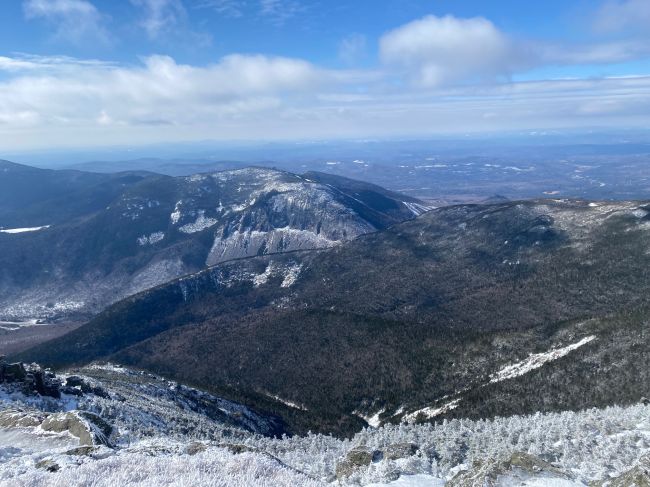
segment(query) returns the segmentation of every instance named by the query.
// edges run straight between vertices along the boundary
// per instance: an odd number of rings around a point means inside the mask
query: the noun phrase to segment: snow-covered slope
[[[607,480],[634,468],[650,450],[650,406],[642,405],[476,421],[454,420],[435,425],[389,425],[376,429],[367,429],[346,440],[320,435],[274,438],[260,434],[246,422],[253,411],[152,375],[107,364],[74,371],[75,376],[101,391],[101,396],[92,393],[55,399],[24,395],[3,384],[1,409],[19,411],[25,416],[56,410],[86,410],[96,414],[114,428],[109,444],[79,448],[77,439],[66,432],[47,432],[36,426],[11,427],[6,424],[0,430],[0,486],[68,486],[120,487],[164,485],[185,486],[324,486],[334,482],[338,485],[442,486],[457,487],[474,485],[585,486],[590,482]],[[224,413],[220,416],[211,416],[216,409]]]

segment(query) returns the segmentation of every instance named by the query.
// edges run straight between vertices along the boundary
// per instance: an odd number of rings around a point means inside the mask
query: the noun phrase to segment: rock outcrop
[[[42,368],[36,364],[26,364],[19,362],[8,364],[4,356],[0,356],[0,383],[12,383],[21,388],[22,392],[28,395],[33,394],[38,394],[42,396],[47,396],[55,398],[59,398],[61,394],[61,382],[54,373],[47,369]]]
[[[81,446],[106,445],[110,445],[109,439],[113,428],[109,425],[97,415],[83,411],[73,411],[75,412],[57,413],[49,415],[45,419],[40,425],[41,429],[45,431],[61,433],[62,432],[67,432],[78,438]]]
[[[379,450],[372,449],[366,446],[357,446],[350,450],[336,465],[336,479],[341,480],[346,479],[369,465],[383,461],[392,461],[410,458],[418,453],[419,447],[413,443],[395,443],[387,446]],[[399,478],[400,472],[396,471],[393,481]]]
[[[106,391],[101,387],[91,383],[78,376],[69,376],[64,380],[58,377],[50,369],[43,369],[38,363],[27,364],[19,362],[13,363],[7,363],[4,356],[0,356],[0,384],[8,384],[12,385],[26,395],[37,395],[50,397],[58,399],[64,394],[76,396],[91,393],[101,397],[108,398]]]
[[[383,455],[379,450],[373,450],[365,446],[357,446],[348,452],[346,456],[336,464],[336,477],[340,480],[347,478],[360,469],[369,465],[374,461],[380,461]]]
[[[593,484],[593,487],[650,487],[650,454],[649,454],[642,457],[641,458],[635,467],[612,479],[606,480]]]
[[[474,463],[471,469],[462,471],[457,474],[448,482],[447,487],[496,487],[515,484],[512,482],[522,482],[531,476],[547,478],[550,484],[552,480],[569,480],[570,476],[562,470],[535,456],[520,452],[515,452],[507,461],[479,461]]]

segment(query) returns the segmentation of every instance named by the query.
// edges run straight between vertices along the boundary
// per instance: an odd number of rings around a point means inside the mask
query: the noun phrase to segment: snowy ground
[[[498,471],[496,486],[541,486],[576,487],[617,476],[635,466],[639,459],[650,452],[650,406],[639,405],[478,421],[452,420],[435,425],[401,424],[365,429],[348,441],[321,435],[277,439],[262,435],[264,420],[238,405],[178,385],[163,378],[104,364],[76,372],[108,393],[109,398],[87,394],[81,398],[65,397],[63,401],[48,400],[0,390],[0,409],[21,409],[26,412],[78,409],[92,411],[113,425],[112,447],[101,446],[83,455],[69,453],[79,441],[67,433],[53,434],[42,431],[40,427],[0,429],[0,487],[71,486],[118,487],[170,485],[179,486],[301,486],[352,485],[404,487],[484,485],[486,472]],[[339,468],[354,450],[360,448],[376,453],[367,464],[356,465],[344,476],[339,475]],[[549,469],[506,467],[516,455],[538,459]],[[413,452],[392,457],[388,452],[397,445],[412,445]],[[462,475],[475,479],[474,483],[458,483]]]

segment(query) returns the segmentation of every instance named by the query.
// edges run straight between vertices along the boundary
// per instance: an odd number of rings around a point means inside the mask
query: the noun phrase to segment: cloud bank
[[[609,63],[645,58],[650,54],[647,41],[631,35],[597,43],[573,44],[550,43],[512,38],[487,19],[427,16],[390,30],[378,38],[378,62],[374,68],[324,68],[302,59],[251,54],[230,54],[203,66],[185,65],[166,55],[149,55],[133,66],[66,57],[0,56],[0,144],[7,149],[212,139],[280,139],[426,135],[521,129],[593,126],[649,126],[650,76],[517,81],[517,75],[543,66]],[[101,15],[83,0],[28,0],[25,4],[25,15],[62,22],[81,16],[101,23]],[[144,14],[142,22],[150,36],[158,36],[186,14],[177,0],[131,0]],[[359,34],[352,34],[339,43],[339,57],[351,67],[366,54],[372,41]],[[607,3],[602,9],[619,9],[619,26],[630,23],[628,10],[636,1]],[[200,8],[238,8],[238,1],[201,0]],[[282,5],[291,7],[291,2],[268,1],[269,11]]]

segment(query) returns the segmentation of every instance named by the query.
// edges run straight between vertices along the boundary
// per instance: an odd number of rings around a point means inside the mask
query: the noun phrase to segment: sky
[[[163,142],[296,140],[381,137],[394,138],[552,129],[609,128],[650,129],[650,0],[490,0],[123,0],[0,0],[0,150],[11,151],[149,144]]]

